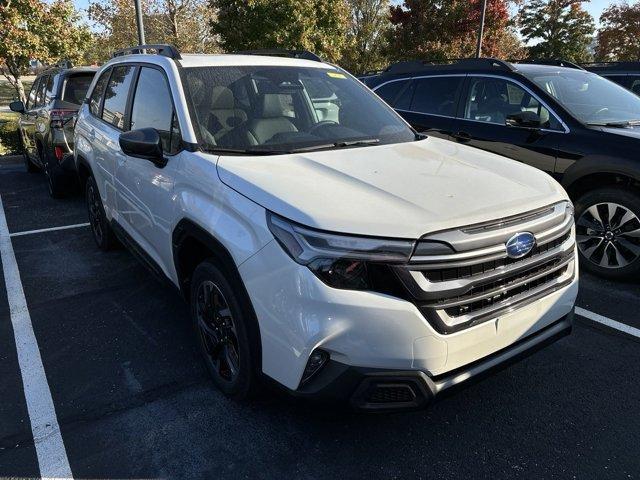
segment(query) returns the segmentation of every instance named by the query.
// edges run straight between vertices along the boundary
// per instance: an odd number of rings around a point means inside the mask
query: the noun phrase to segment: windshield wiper
[[[381,140],[378,138],[368,138],[370,139],[350,140],[340,141],[336,142],[316,145],[306,146],[292,149],[288,150],[288,153],[297,153],[321,150],[326,149],[346,148],[356,146],[362,146],[378,144]]]
[[[619,128],[626,128],[640,125],[640,120],[629,120],[627,121],[606,122],[602,123],[588,123],[588,125],[597,126],[601,126]]]
[[[204,152],[216,155],[232,154],[233,155],[271,155],[287,153],[289,152],[275,150],[263,149],[242,149],[219,147],[213,147],[209,148],[203,148]]]

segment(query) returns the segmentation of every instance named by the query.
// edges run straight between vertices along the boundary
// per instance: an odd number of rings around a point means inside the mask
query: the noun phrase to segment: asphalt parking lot
[[[87,227],[84,201],[79,195],[55,202],[47,196],[44,176],[26,174],[22,165],[0,164],[0,195],[25,298],[73,478],[349,478],[638,478],[640,474],[640,338],[604,326],[579,316],[572,335],[519,363],[420,412],[377,415],[356,414],[344,409],[305,403],[268,390],[261,399],[245,404],[229,401],[214,389],[196,352],[186,306],[175,291],[157,282],[125,249],[104,253],[97,250]],[[0,281],[0,477],[36,477],[40,474],[4,280]],[[635,328],[640,328],[640,285],[605,282],[583,274],[578,307]],[[39,231],[63,226],[75,226],[70,229]]]

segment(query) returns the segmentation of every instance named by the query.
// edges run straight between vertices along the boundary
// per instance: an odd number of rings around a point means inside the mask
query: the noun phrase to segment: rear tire
[[[617,280],[637,278],[640,273],[640,195],[635,190],[609,187],[594,190],[582,195],[576,202],[576,233],[581,265],[587,271],[608,279]]]
[[[95,242],[100,249],[104,251],[111,250],[116,244],[116,238],[106,216],[97,185],[94,178],[91,175],[87,180],[85,187],[85,194],[89,217],[89,221]]]
[[[190,297],[191,301],[191,314],[198,343],[206,365],[216,386],[227,396],[239,400],[243,400],[255,396],[258,388],[260,359],[259,334],[255,331],[256,319],[243,288],[236,279],[224,274],[214,259],[208,259],[197,266],[192,276]]]

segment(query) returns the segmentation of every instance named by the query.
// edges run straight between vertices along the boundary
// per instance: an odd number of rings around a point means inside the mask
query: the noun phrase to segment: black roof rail
[[[508,62],[499,59],[491,58],[456,58],[458,59],[434,60],[411,60],[398,62],[389,66],[383,71],[386,73],[410,73],[437,68],[472,70],[501,69],[510,71],[514,71],[515,67]]]
[[[146,44],[144,45],[139,45],[115,51],[112,56],[112,58],[130,54],[146,54],[148,50],[155,51],[155,54],[178,60],[182,58],[180,53],[174,45],[166,44]]]
[[[256,50],[246,50],[233,52],[233,54],[244,55],[252,55],[271,56],[295,58],[320,62],[324,62],[320,57],[312,52],[305,50],[270,49],[260,49]]]
[[[634,69],[640,69],[640,61],[601,61],[599,62],[587,62],[579,64],[584,68],[589,69],[598,69],[603,68],[601,69],[623,70],[631,68]]]
[[[583,70],[585,69],[583,67],[576,63],[561,59],[526,59],[515,62],[516,63],[545,65],[562,67]]]

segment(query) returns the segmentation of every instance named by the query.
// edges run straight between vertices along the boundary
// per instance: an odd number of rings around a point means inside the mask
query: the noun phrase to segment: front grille
[[[509,280],[503,280],[479,287],[474,287],[467,296],[457,297],[457,301],[461,301],[465,303],[463,304],[443,309],[451,317],[457,317],[474,313],[486,308],[493,306],[507,299],[523,294],[560,277],[564,273],[565,269],[560,269],[547,273],[549,265],[545,265],[526,272],[529,275],[522,277],[518,275]],[[483,296],[486,291],[490,293],[486,298],[476,299],[477,296]],[[512,288],[509,288],[511,285],[516,285]]]
[[[425,240],[442,242],[450,245],[454,254],[415,257],[404,270],[398,270],[399,276],[412,293],[419,308],[430,322],[441,332],[448,333],[497,317],[506,311],[519,308],[571,282],[574,276],[575,263],[575,236],[573,228],[573,211],[567,201],[504,221],[488,222],[483,228],[473,227],[464,227],[427,236]],[[507,256],[505,244],[508,239],[518,232],[531,232],[536,238],[536,246],[523,258],[514,259]]]
[[[509,257],[496,259],[468,266],[430,270],[424,270],[423,274],[430,282],[438,282],[471,277],[475,275],[483,274],[498,269],[523,263],[529,259],[545,253],[554,248],[558,247],[568,239],[572,232],[568,231],[562,236],[543,245],[536,245],[530,253],[530,254],[523,258],[514,259]]]

